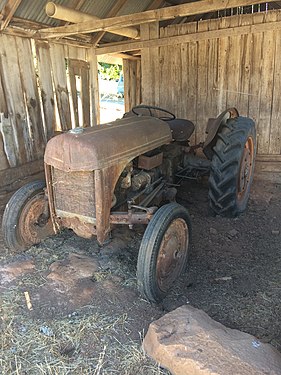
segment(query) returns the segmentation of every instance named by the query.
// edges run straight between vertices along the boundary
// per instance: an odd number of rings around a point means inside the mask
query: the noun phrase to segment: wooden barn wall
[[[230,36],[225,36],[220,32],[212,34],[212,38],[176,44],[168,43],[163,47],[142,48],[142,101],[149,104],[161,106],[173,112],[179,117],[188,118],[196,124],[196,130],[193,141],[199,142],[205,140],[205,129],[208,117],[215,117],[227,107],[237,107],[241,115],[252,117],[257,123],[258,147],[257,151],[260,159],[281,161],[281,128],[280,124],[281,114],[281,30],[269,27],[264,32],[242,33],[237,32]],[[143,39],[152,39],[168,37],[218,30],[277,21],[281,21],[281,12],[274,12],[237,16],[214,20],[201,21],[197,23],[170,26],[166,28],[157,29],[157,25],[144,25],[141,29]]]
[[[123,59],[123,63],[124,85],[124,94],[125,112],[129,111],[132,107],[141,103],[141,60],[135,60]]]
[[[33,43],[30,39],[1,34],[0,39],[0,167],[1,186],[9,182],[9,174],[1,173],[1,171],[7,171],[11,168],[21,170],[23,165],[28,165],[26,172],[32,172],[32,164],[36,170],[43,163],[37,161],[42,160],[46,142],[58,128],[65,130],[72,127],[71,112],[71,93],[67,83],[66,66],[66,59],[88,61],[89,53],[87,49],[83,48],[54,43],[40,42]],[[86,78],[89,92],[82,91],[81,95],[88,95],[88,104],[90,95],[89,74]],[[91,65],[95,64],[95,59],[91,59]],[[55,108],[55,101],[57,105],[57,116]],[[16,175],[15,169],[10,175]]]

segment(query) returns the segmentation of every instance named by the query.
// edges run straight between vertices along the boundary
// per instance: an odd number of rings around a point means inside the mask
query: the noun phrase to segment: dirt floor
[[[281,244],[281,185],[257,181],[254,184],[247,212],[237,219],[213,218],[208,211],[207,184],[186,183],[178,193],[178,201],[189,209],[193,225],[193,236],[188,270],[161,305],[152,306],[138,296],[135,277],[137,255],[144,228],[140,227],[134,232],[120,227],[114,231],[112,241],[100,249],[95,240],[83,240],[68,230],[21,254],[12,254],[5,247],[0,237],[0,328],[1,336],[0,359],[0,374],[97,374],[169,374],[145,356],[141,349],[141,342],[150,322],[181,305],[188,303],[207,312],[211,317],[229,327],[238,329],[256,336],[260,341],[270,343],[281,351]],[[4,191],[1,197],[2,211],[7,195]]]

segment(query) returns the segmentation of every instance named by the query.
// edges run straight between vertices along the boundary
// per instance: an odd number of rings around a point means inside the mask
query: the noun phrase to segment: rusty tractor
[[[139,105],[135,107],[121,119],[95,127],[87,128],[76,128],[53,138],[47,144],[44,158],[45,166],[45,181],[37,181],[29,183],[18,190],[9,201],[4,212],[2,228],[7,246],[15,250],[22,250],[41,241],[47,236],[59,232],[64,228],[70,228],[79,236],[86,238],[96,237],[101,246],[108,237],[113,227],[119,224],[127,225],[131,228],[137,224],[147,225],[139,250],[137,265],[137,277],[139,290],[144,297],[152,302],[160,302],[166,295],[186,266],[188,256],[191,232],[191,223],[188,210],[175,201],[178,183],[186,179],[195,179],[201,176],[209,176],[209,196],[210,208],[216,215],[237,216],[245,210],[252,182],[256,148],[255,123],[249,118],[241,117],[235,108],[227,109],[215,119],[209,119],[206,132],[207,136],[205,141],[196,145],[191,145],[189,140],[194,130],[194,125],[190,120],[176,118],[171,112],[154,106]],[[202,150],[205,156],[197,156],[198,149]]]

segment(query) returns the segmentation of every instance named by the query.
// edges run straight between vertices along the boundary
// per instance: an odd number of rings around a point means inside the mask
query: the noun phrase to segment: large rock
[[[144,340],[144,349],[148,355],[157,361],[163,367],[168,369],[175,375],[281,375],[281,354],[268,344],[264,344],[258,341],[255,337],[237,330],[230,329],[215,321],[209,317],[206,313],[191,306],[182,306],[159,319],[151,324]]]

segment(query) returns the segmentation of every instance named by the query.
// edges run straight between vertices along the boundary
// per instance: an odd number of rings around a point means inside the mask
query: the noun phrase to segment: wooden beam
[[[202,14],[219,10],[240,6],[252,5],[260,3],[261,0],[201,0],[203,1],[196,2],[153,10],[110,18],[99,20],[85,22],[66,26],[50,28],[47,30],[40,30],[37,35],[43,38],[55,38],[84,33],[89,33],[103,31],[111,31],[123,27],[129,27],[135,25],[170,19],[177,17],[181,17],[189,15]],[[274,0],[268,0],[268,2],[272,2]]]
[[[111,9],[107,15],[107,18],[116,16],[118,12],[126,2],[128,0],[120,0],[115,3],[115,4]],[[164,4],[164,1],[162,0],[153,0],[149,7],[145,10],[150,10],[159,8],[160,7]],[[102,32],[99,32],[93,37],[92,42],[94,47],[97,46],[97,45],[102,38],[106,32],[104,31],[100,31]]]
[[[44,168],[44,163],[43,158],[39,160],[33,161],[26,164],[20,165],[22,166],[15,167],[0,171],[0,188],[13,184],[16,182],[20,182],[20,180],[24,180],[28,176],[39,173],[39,172],[43,172]],[[43,174],[42,177],[44,178]]]
[[[128,0],[118,0],[113,6],[107,15],[107,18],[114,17],[116,16],[119,11],[123,6],[126,2]],[[92,39],[92,43],[94,47],[97,45],[102,38],[106,32],[104,31],[100,31],[102,32],[98,32]]]
[[[113,53],[126,52],[145,48],[160,47],[184,43],[192,42],[196,42],[202,40],[208,40],[216,38],[227,37],[231,37],[237,35],[249,34],[256,33],[260,33],[268,31],[281,30],[281,20],[276,22],[270,22],[251,25],[234,27],[231,27],[224,29],[205,31],[176,36],[166,37],[160,39],[156,39],[144,41],[130,41],[111,44],[110,46],[96,48],[96,55],[110,54]]]
[[[8,0],[6,4],[1,13],[1,15],[0,19],[2,19],[0,29],[1,31],[5,29],[9,24],[13,16],[20,4],[22,0]]]
[[[83,5],[85,2],[85,0],[75,0],[70,6],[70,4],[68,5],[69,7],[74,9],[76,10],[80,10]],[[60,25],[68,25],[71,23],[67,22],[61,21]]]
[[[82,40],[78,40],[74,38],[70,39],[66,38],[64,39],[52,40],[52,43],[73,46],[82,48],[86,48],[88,49],[92,47],[90,43],[89,42],[85,42]],[[35,36],[35,32],[33,31],[26,31],[22,29],[12,28],[14,27],[9,27],[2,31],[3,34],[20,37],[27,38],[32,38],[36,39]]]

